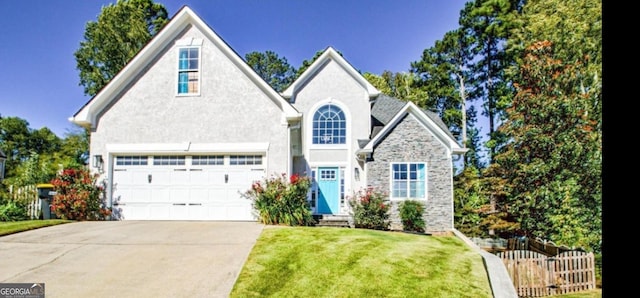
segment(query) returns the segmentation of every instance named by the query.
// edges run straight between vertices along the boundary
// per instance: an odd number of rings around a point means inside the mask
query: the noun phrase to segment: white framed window
[[[391,163],[391,197],[395,199],[426,199],[426,163],[418,163],[408,162],[406,163]]]
[[[178,95],[196,95],[200,93],[200,47],[183,47],[178,50],[179,59],[178,57]]]
[[[192,156],[192,165],[224,165],[224,156],[222,155],[207,155],[199,156],[195,155],[197,156]]]
[[[320,180],[326,180],[331,181],[336,180],[336,174],[337,176],[336,170],[330,169],[321,169],[320,172]]]
[[[146,166],[148,163],[148,157],[146,156],[116,156],[115,159],[115,164],[118,166]]]
[[[230,161],[230,165],[261,165],[262,163],[262,156],[260,155],[230,155],[229,157]]]
[[[154,156],[153,159],[153,165],[159,166],[166,165],[185,165],[185,156]]]
[[[315,112],[312,127],[312,144],[346,144],[346,120],[345,113],[337,106],[330,103],[329,104],[322,106]]]

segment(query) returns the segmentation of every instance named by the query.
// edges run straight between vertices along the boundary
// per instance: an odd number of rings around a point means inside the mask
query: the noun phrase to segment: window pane
[[[198,69],[198,60],[195,60],[191,59],[193,60],[189,60],[189,69]]]
[[[403,181],[395,181],[393,187],[393,197],[397,197],[402,198],[407,197],[407,183]]]
[[[179,58],[179,68],[180,70],[184,70],[188,69],[188,50],[186,49],[180,49]]]
[[[314,115],[312,140],[313,144],[346,144],[346,121],[343,113],[341,109],[335,106],[328,104],[318,109]]]
[[[425,198],[425,182],[423,181],[417,181],[419,182],[415,182],[415,196],[412,197],[419,198]]]
[[[189,49],[189,58],[194,59],[194,58],[196,59],[200,56],[198,55],[199,49],[197,48],[193,48]]]

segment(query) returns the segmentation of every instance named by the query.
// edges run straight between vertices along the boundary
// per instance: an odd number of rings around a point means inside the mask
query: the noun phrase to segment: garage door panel
[[[149,172],[142,170],[137,169],[133,170],[127,170],[126,173],[129,174],[130,179],[129,182],[130,185],[144,185],[149,184],[148,177]],[[128,181],[124,180],[124,181],[126,185]]]
[[[172,178],[171,174],[170,169],[165,169],[156,167],[154,168],[150,168],[146,171],[147,175],[146,177],[148,185],[149,184],[151,184],[155,186],[164,185],[171,185],[172,183]],[[150,182],[149,179],[149,174],[151,177]]]
[[[227,207],[227,220],[246,220],[250,213],[250,209],[245,205],[233,205]]]
[[[112,194],[115,202],[120,199],[121,216],[125,219],[148,220],[255,220],[252,211],[251,201],[243,196],[254,181],[263,179],[265,169],[255,168],[260,166],[243,164],[239,165],[203,164],[192,166],[188,157],[186,165],[123,165],[117,166],[113,173]]]
[[[207,208],[208,217],[211,219],[227,220],[227,211],[219,204],[215,204],[213,205],[209,205]]]
[[[169,176],[170,180],[166,182],[167,184],[176,185],[187,186],[191,184],[190,181],[190,173],[184,169],[173,169],[175,170],[171,171]]]
[[[120,219],[129,220],[143,220],[154,219],[150,217],[150,207],[146,204],[129,204],[127,205],[123,205],[117,206],[121,209],[120,213],[123,217]]]
[[[185,202],[184,204],[178,203],[172,203],[170,209],[170,217],[165,219],[178,220],[184,220],[188,219],[188,207]]]
[[[193,169],[189,171],[190,179],[190,184],[193,185],[205,185],[210,184],[209,177],[209,173],[204,171],[201,169],[197,169],[197,171],[193,171]]]
[[[209,201],[209,189],[201,187],[194,187],[190,189],[189,199],[188,201],[190,202],[205,203]]]
[[[240,169],[236,170],[233,170],[229,171],[229,175],[228,184],[234,186],[238,187],[239,186],[246,186],[249,181],[249,183],[251,182],[250,177],[251,177],[250,173],[252,173],[248,170],[244,169]]]
[[[208,220],[213,218],[209,218],[207,210],[204,206],[200,204],[200,205],[192,203],[187,206],[187,213],[188,211],[187,217],[191,220]]]
[[[208,195],[208,201],[211,203],[220,203],[224,202],[227,194],[227,189],[222,187],[216,186],[217,187],[211,186],[213,187],[209,188]]]
[[[150,193],[150,197],[148,199],[149,202],[158,203],[167,203],[171,202],[171,188],[168,186],[149,186],[146,191]]]
[[[208,170],[203,173],[203,174],[207,176],[207,180],[205,184],[206,185],[223,185],[225,182],[225,175],[226,171],[215,169],[217,170]]]
[[[147,219],[157,220],[161,220],[166,219],[170,217],[170,205],[166,204],[150,204],[148,210],[149,208],[149,218]]]
[[[177,186],[175,187],[171,187],[169,188],[170,198],[169,202],[174,203],[188,203],[190,200],[190,190],[188,187],[184,186]]]

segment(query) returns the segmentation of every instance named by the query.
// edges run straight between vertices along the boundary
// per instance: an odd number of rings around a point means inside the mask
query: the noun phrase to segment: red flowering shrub
[[[390,205],[385,202],[386,196],[385,194],[372,188],[367,188],[356,193],[353,198],[349,199],[349,203],[351,207],[354,218],[354,224],[356,228],[362,228],[382,230],[387,230],[389,226],[389,211]]]
[[[305,226],[313,224],[313,218],[307,200],[307,195],[310,188],[311,182],[310,178],[305,176],[293,175],[287,179],[285,173],[279,176],[275,176],[253,183],[251,189],[245,192],[244,196],[252,200],[254,208],[259,213],[259,220],[265,224],[284,224],[294,226]]]
[[[74,220],[104,220],[111,214],[111,210],[105,207],[102,197],[104,187],[96,185],[96,175],[92,175],[88,170],[78,169],[65,169],[54,178],[51,182],[53,189],[56,193],[53,197],[51,204],[51,211],[55,213],[58,218]]]

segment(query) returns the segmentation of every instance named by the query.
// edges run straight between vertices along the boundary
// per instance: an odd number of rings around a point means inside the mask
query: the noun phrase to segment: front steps
[[[351,215],[337,215],[326,214],[322,215],[313,215],[313,217],[316,222],[316,227],[338,227],[351,228],[353,221]]]

